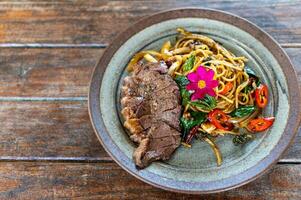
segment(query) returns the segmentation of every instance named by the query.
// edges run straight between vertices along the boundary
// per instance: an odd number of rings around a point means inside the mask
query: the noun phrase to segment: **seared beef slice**
[[[142,65],[136,65],[132,74],[124,79],[121,95],[122,114],[125,121],[124,126],[129,130],[131,139],[139,145],[133,153],[133,158],[136,165],[141,168],[148,166],[152,162],[158,160],[168,160],[171,155],[180,144],[180,124],[179,119],[181,111],[179,88],[170,76],[166,74],[166,65],[158,63]]]

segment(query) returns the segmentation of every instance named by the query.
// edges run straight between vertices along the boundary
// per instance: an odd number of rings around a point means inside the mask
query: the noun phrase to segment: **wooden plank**
[[[97,63],[98,59],[103,53],[104,49],[69,48],[56,49],[58,48],[46,48],[39,49],[33,48],[1,48],[0,54],[1,58],[0,67],[0,99],[3,97],[61,97],[87,97],[90,78],[95,64]],[[301,79],[301,59],[299,55],[301,54],[301,48],[286,48],[286,50],[296,68],[300,81]]]
[[[287,0],[281,1],[243,1],[235,0],[231,1],[207,0],[201,2],[197,0],[192,0],[184,1],[180,0],[174,1],[170,0],[162,1],[157,0],[145,1],[109,1],[80,1],[75,3],[70,1],[57,1],[45,2],[27,1],[21,3],[17,1],[9,1],[1,2],[0,11],[0,43],[66,43],[71,44],[92,43],[109,43],[115,35],[142,17],[152,14],[156,12],[168,9],[184,7],[202,7],[218,9],[236,14],[245,18],[253,22],[261,27],[275,38],[282,43],[301,43],[301,23],[299,19],[301,18],[301,6],[300,1],[291,1]]]
[[[52,157],[56,159],[60,157],[100,157],[100,159],[107,157],[107,156],[97,139],[92,129],[88,115],[87,102],[63,102],[59,101],[47,102],[40,101],[42,102],[32,101],[34,102],[0,102],[0,117],[1,121],[0,140],[0,157],[6,159],[18,159],[16,157],[30,157],[26,159],[33,157]]]
[[[91,161],[96,162],[111,160],[98,141],[94,133],[89,120],[86,101],[28,101],[24,102],[0,102],[0,117],[1,121],[0,140],[0,160],[51,160],[56,161],[60,160],[77,161]],[[293,161],[301,162],[301,132],[300,130],[293,146],[291,146],[287,155],[283,157],[282,162]]]
[[[175,199],[173,200],[182,199],[242,199],[250,200],[261,199],[287,199],[296,200],[301,198],[301,169],[300,165],[277,165],[265,175],[254,181],[240,188],[225,192],[216,194],[204,195],[194,195],[182,194],[164,191],[144,183],[130,175],[115,164],[113,163],[92,163],[88,164],[72,163],[42,163],[13,162],[9,163],[0,163],[0,199],[57,199],[61,198],[92,199]]]
[[[0,66],[0,95],[5,97],[10,96],[26,97],[30,96],[41,97],[74,97],[87,96],[89,83],[93,68],[104,50],[103,49],[69,48],[58,49],[56,48],[45,49],[17,48],[2,48],[0,52],[1,59]]]

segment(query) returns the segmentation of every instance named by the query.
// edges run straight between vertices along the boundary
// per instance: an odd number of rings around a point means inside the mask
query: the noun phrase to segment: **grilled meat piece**
[[[124,79],[121,94],[121,102],[122,110],[121,112],[125,121],[124,125],[129,131],[131,140],[137,143],[138,145],[133,154],[133,158],[136,165],[141,168],[147,167],[152,162],[158,160],[168,160],[177,147],[180,145],[180,124],[179,120],[181,112],[180,97],[179,88],[173,79],[167,74],[167,65],[160,63],[153,63],[144,65],[140,64],[134,65],[132,74]]]

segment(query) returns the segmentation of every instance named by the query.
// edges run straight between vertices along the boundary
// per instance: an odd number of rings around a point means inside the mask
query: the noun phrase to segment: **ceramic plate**
[[[300,96],[296,74],[288,57],[280,47],[270,36],[255,25],[237,16],[215,10],[187,8],[162,12],[143,19],[129,28],[118,36],[106,50],[96,67],[91,82],[89,97],[89,106],[90,116],[96,133],[104,148],[119,165],[134,176],[148,183],[161,188],[174,191],[192,193],[209,193],[231,189],[249,182],[263,173],[277,161],[293,139],[300,120]],[[234,146],[231,137],[221,137],[217,141],[223,156],[223,163],[221,167],[216,166],[215,158],[209,146],[205,142],[195,141],[191,149],[179,147],[170,160],[165,162],[155,162],[145,169],[137,170],[132,160],[132,156],[135,146],[129,139],[122,125],[122,120],[119,115],[120,111],[119,87],[127,73],[125,69],[132,56],[143,49],[159,49],[164,41],[168,40],[175,41],[177,27],[182,27],[191,32],[207,35],[220,43],[237,55],[245,55],[249,60],[247,65],[253,68],[270,89],[269,104],[265,110],[265,116],[276,116],[273,127],[263,133],[259,133],[254,141],[242,146]]]

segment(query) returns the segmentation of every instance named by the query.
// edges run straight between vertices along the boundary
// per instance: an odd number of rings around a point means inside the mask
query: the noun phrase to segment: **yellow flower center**
[[[202,89],[206,87],[206,82],[204,80],[200,80],[199,82],[198,80],[198,86],[201,90]]]

